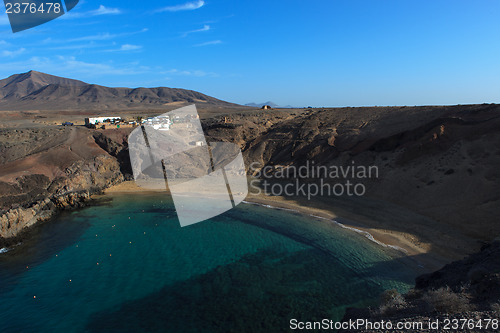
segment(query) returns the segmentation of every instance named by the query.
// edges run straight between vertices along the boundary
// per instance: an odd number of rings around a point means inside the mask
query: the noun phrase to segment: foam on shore
[[[319,216],[312,214],[306,214],[312,217],[318,219],[325,220],[338,226],[345,229],[353,231],[360,234],[364,236],[369,240],[381,246],[386,248],[390,248],[408,255],[408,252],[404,249],[398,246],[387,244],[379,241],[374,238],[373,235],[366,231],[352,227],[346,225],[334,219]],[[256,205],[268,208],[289,211],[298,213],[302,213],[299,210],[291,209],[264,204],[246,201],[242,203]]]

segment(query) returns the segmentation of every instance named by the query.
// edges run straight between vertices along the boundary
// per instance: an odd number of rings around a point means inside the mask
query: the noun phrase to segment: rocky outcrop
[[[102,154],[90,160],[79,160],[67,168],[63,175],[51,181],[44,175],[34,175],[27,177],[22,177],[17,184],[2,183],[4,188],[8,189],[12,192],[10,205],[6,205],[6,200],[3,201],[4,205],[11,207],[0,211],[0,249],[18,242],[21,234],[40,222],[46,221],[62,210],[82,207],[91,200],[91,195],[99,193],[109,187],[122,181],[124,178],[120,170],[120,165],[117,159],[112,156]]]
[[[133,173],[129,155],[128,146],[128,132],[121,133],[121,141],[123,142],[118,142],[112,138],[105,135],[101,132],[95,132],[93,135],[96,144],[112,156],[116,158],[120,166],[120,170],[126,180],[130,180],[134,177],[132,175]]]
[[[348,309],[342,321],[362,319],[372,322],[389,321],[393,323],[400,322],[426,322],[440,320],[442,329],[426,329],[416,330],[420,332],[450,332],[443,327],[444,321],[456,319],[460,323],[465,320],[479,324],[481,320],[497,319],[500,314],[500,239],[484,246],[481,251],[466,258],[449,264],[435,272],[417,277],[415,288],[405,295],[401,295],[395,290],[387,291],[382,295],[380,306],[368,309]],[[497,332],[499,327],[487,329],[476,326],[465,330],[469,332]],[[386,332],[382,330],[365,330],[344,330],[340,332]]]
[[[53,196],[42,201],[37,202],[30,207],[25,208],[21,207],[9,210],[0,216],[0,247],[4,247],[17,242],[16,238],[23,232],[40,222],[46,221],[56,215],[58,211],[73,208],[83,207],[90,200],[92,193],[88,190],[77,192],[70,192],[66,194]]]
[[[416,281],[415,289],[420,291],[431,290],[435,290],[444,287],[450,288],[452,292],[459,293],[467,292],[474,295],[473,301],[479,305],[483,305],[483,303],[494,303],[500,301],[500,240],[484,246],[479,253],[474,254],[462,260],[448,264],[438,271],[418,277]]]

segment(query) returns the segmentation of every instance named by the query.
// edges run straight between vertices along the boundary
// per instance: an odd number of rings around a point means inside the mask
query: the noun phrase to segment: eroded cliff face
[[[359,166],[376,166],[379,177],[361,180],[366,187],[365,201],[372,200],[374,209],[367,205],[371,215],[363,217],[381,219],[386,204],[391,206],[383,227],[413,235],[417,235],[427,244],[442,243],[448,251],[456,253],[456,259],[480,249],[480,244],[477,240],[488,242],[500,234],[500,225],[497,220],[500,213],[500,105],[483,104],[483,105],[354,108],[277,111],[262,111],[244,115],[233,115],[205,122],[205,130],[212,141],[231,141],[239,144],[243,151],[247,167],[253,164],[275,169],[292,165],[303,166],[308,164],[340,167],[352,164]],[[362,211],[363,200],[351,204],[340,199],[336,201],[340,209],[356,213]],[[407,220],[403,215],[420,214],[419,220]],[[397,214],[391,207],[401,208],[401,214]],[[321,198],[317,198],[309,203],[313,205]]]
[[[5,239],[15,237],[28,228],[33,226],[39,222],[48,220],[61,210],[83,207],[91,198],[91,195],[99,193],[106,188],[123,181],[123,176],[120,171],[120,166],[117,160],[110,156],[98,156],[90,163],[82,161],[74,163],[71,167],[66,170],[66,177],[61,177],[53,181],[45,192],[47,196],[43,199],[13,208],[4,211],[0,218],[0,237]]]
[[[227,109],[227,114],[204,119],[202,123],[208,141],[236,142],[242,149],[247,167],[256,162],[261,166],[300,166],[312,161],[317,165],[344,166],[353,162],[357,165],[377,166],[380,177],[364,180],[368,192],[365,197],[377,201],[373,206],[379,210],[381,202],[396,206],[426,218],[427,225],[411,229],[415,224],[399,221],[391,212],[386,219],[395,221],[390,227],[397,231],[435,235],[427,242],[440,241],[447,244],[458,244],[453,249],[460,257],[480,248],[477,240],[489,241],[500,233],[497,217],[500,213],[500,132],[500,105],[437,106],[280,110],[241,112]],[[109,182],[121,177],[131,179],[131,171],[126,142],[129,130],[95,130],[55,126],[36,129],[0,129],[0,215],[17,209],[27,210],[48,198],[86,190],[92,193],[107,186]],[[360,211],[358,203],[341,208]]]
[[[55,146],[45,145],[42,150],[21,158],[14,158],[0,166],[0,223],[0,248],[10,245],[18,241],[17,237],[22,233],[39,222],[48,220],[61,210],[82,207],[90,200],[92,195],[124,180],[119,160],[97,144],[92,133],[85,129],[72,129],[68,131],[55,131],[63,137],[56,136],[51,139]],[[115,144],[114,151],[124,149],[120,144]],[[33,134],[28,130],[24,130],[24,134],[29,138]],[[42,138],[42,142],[46,143],[48,139]],[[49,136],[54,134],[46,131]],[[23,147],[22,151],[30,149]]]

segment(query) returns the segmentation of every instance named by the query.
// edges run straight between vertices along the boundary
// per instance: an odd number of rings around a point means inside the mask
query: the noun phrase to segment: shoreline
[[[334,224],[344,229],[350,230],[362,235],[369,240],[383,247],[393,249],[402,253],[405,255],[408,255],[408,251],[401,247],[394,245],[384,243],[378,240],[370,233],[364,230],[360,229],[359,226],[355,228],[344,223],[339,222],[340,218],[336,218],[332,219],[330,218],[306,213],[299,208],[297,209],[287,208],[276,206],[271,205],[263,202],[252,201],[248,201],[244,200],[243,203],[257,205],[272,209],[276,209],[289,211],[298,213],[312,217],[316,219],[323,220]]]
[[[453,260],[453,258],[444,257],[431,252],[428,244],[420,242],[416,235],[410,235],[406,233],[387,229],[372,227],[366,223],[361,223],[348,214],[337,215],[330,210],[323,208],[307,206],[297,200],[274,196],[258,195],[249,194],[243,202],[249,204],[256,204],[276,209],[283,209],[292,211],[332,223],[342,228],[347,229],[362,235],[368,240],[376,243],[380,246],[392,249],[399,252],[403,258],[410,259],[422,268],[431,272],[440,268]],[[134,181],[126,181],[108,188],[104,191],[103,195],[124,194],[130,193],[149,194],[157,194],[165,191],[163,190],[157,191],[138,187]]]
[[[283,197],[261,196],[249,196],[244,200],[250,203],[259,204],[270,208],[290,210],[332,223],[342,228],[347,229],[362,235],[369,241],[373,242],[383,247],[392,249],[401,254],[401,258],[409,259],[425,270],[431,272],[439,269],[453,260],[448,258],[445,258],[429,252],[426,248],[422,247],[407,240],[407,236],[403,233],[390,230],[374,228],[349,218],[339,216],[327,210],[315,207],[309,207],[302,205],[296,201],[287,202]]]

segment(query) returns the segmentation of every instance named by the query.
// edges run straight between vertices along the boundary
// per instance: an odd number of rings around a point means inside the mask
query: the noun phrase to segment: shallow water
[[[383,289],[393,288],[403,291],[409,288],[419,270],[407,261],[394,259],[395,252],[368,241],[364,236],[325,221],[293,212],[244,203],[216,218],[184,228],[180,228],[172,202],[159,195],[115,195],[101,204],[63,215],[42,227],[31,241],[0,255],[0,332],[58,332],[111,331],[150,332],[287,331],[289,319],[318,320],[325,318],[340,320],[346,307],[373,305]]]

